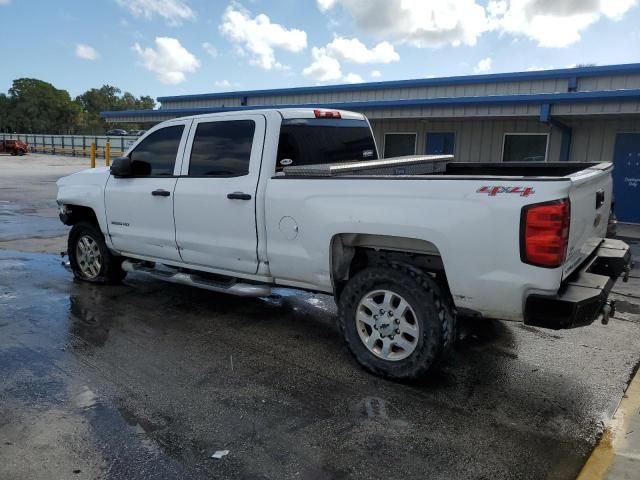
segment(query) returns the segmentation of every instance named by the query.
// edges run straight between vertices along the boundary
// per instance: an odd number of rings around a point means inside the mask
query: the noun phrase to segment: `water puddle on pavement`
[[[57,218],[47,217],[37,215],[37,209],[18,205],[7,201],[2,201],[0,204],[0,241],[5,241],[16,240],[24,238],[33,238],[50,237],[62,235],[66,234],[67,228]]]

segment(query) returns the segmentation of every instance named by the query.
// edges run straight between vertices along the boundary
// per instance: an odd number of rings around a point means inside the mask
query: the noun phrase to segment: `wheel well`
[[[89,207],[73,205],[66,205],[66,213],[61,214],[61,218],[64,224],[71,226],[81,221],[85,221],[100,226],[96,215],[94,211]]]
[[[331,274],[335,292],[338,298],[348,280],[356,274],[368,267],[395,264],[400,264],[431,274],[449,290],[442,258],[439,250],[436,245],[428,241],[417,239],[381,235],[359,234],[339,234],[333,238],[331,246]]]

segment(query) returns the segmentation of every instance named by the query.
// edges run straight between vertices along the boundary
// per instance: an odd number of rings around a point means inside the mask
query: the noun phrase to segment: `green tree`
[[[29,78],[15,79],[7,95],[0,93],[0,131],[8,131],[24,133],[81,133],[100,134],[111,128],[118,128],[119,125],[107,124],[99,115],[104,111],[139,109],[151,109],[155,107],[155,101],[149,96],[136,97],[128,92],[123,93],[118,87],[107,85],[90,89],[72,100],[68,92],[41,80]],[[124,124],[122,128],[139,129],[140,125]]]
[[[30,133],[67,133],[72,132],[79,119],[81,111],[78,105],[72,101],[67,91],[57,89],[52,85],[41,80],[28,78],[14,79],[12,86],[9,90],[8,105],[10,125],[13,130]]]
[[[9,103],[9,99],[6,94],[0,93],[0,132],[7,132],[10,128],[10,123],[9,114],[10,110]]]
[[[100,89],[93,88],[76,97],[76,101],[82,107],[83,113],[83,119],[81,123],[80,129],[87,133],[101,133],[110,128],[117,128],[119,125],[108,124],[100,117],[100,113],[106,111],[126,110],[135,109],[151,109],[155,107],[155,102],[150,96],[143,96],[137,98],[129,92],[122,94],[120,89],[116,87],[108,85],[103,85]],[[136,125],[126,124],[121,127],[131,129],[139,127]]]

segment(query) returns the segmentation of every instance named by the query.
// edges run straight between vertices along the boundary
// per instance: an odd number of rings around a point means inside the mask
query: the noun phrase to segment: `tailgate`
[[[572,183],[569,196],[571,204],[571,219],[567,259],[563,268],[563,278],[567,276],[577,268],[598,246],[606,235],[607,225],[611,207],[612,193],[612,171],[613,167],[611,163],[603,163],[570,175]]]

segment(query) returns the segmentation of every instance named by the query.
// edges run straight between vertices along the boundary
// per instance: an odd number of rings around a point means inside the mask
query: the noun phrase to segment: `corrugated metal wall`
[[[627,75],[617,75],[594,77],[579,77],[577,81],[577,86],[579,91],[617,90],[620,89],[636,89],[640,88],[640,74],[631,74]]]
[[[611,118],[606,120],[592,119],[588,119],[569,122],[573,127],[573,131],[572,146],[570,156],[570,161],[613,161],[614,150],[617,133],[640,133],[640,118]]]
[[[276,105],[383,100],[469,97],[496,95],[513,95],[568,92],[568,82],[566,78],[553,79],[482,83],[461,85],[430,86],[424,87],[406,88],[368,89],[346,91],[272,95],[247,95],[247,105]],[[590,77],[579,77],[577,81],[577,91],[588,91],[630,89],[640,88],[640,74]],[[161,108],[185,108],[238,106],[242,104],[243,96],[236,97],[175,100],[164,102]],[[636,102],[635,106],[640,109],[640,105]]]
[[[336,92],[267,96],[252,96],[248,98],[249,105],[262,105],[337,102],[412,99],[418,98],[467,97],[494,95],[503,95],[567,92],[567,79],[554,79],[549,80],[510,82],[425,87],[376,90],[360,90],[341,92]]]
[[[550,79],[545,80],[481,83],[475,84],[439,86],[412,88],[376,89],[347,91],[256,96],[248,95],[247,100],[247,105],[275,105],[363,101],[453,97],[469,97],[493,95],[506,95],[548,93],[567,92],[568,84],[567,79]],[[241,105],[242,97],[212,98],[195,100],[167,101],[162,104],[162,108],[187,108],[237,106]]]
[[[440,120],[387,120],[371,120],[377,144],[382,154],[384,147],[384,133],[417,133],[417,153],[421,154],[426,151],[426,134],[430,132],[454,132],[456,137],[454,153],[457,161],[470,162],[500,162],[505,133],[549,133],[548,161],[559,161],[560,149],[562,137],[561,131],[535,120],[514,119]],[[613,161],[616,133],[640,132],[640,118],[621,118],[570,120],[565,121],[573,130],[570,157],[570,161]]]
[[[559,159],[561,136],[561,132],[534,119],[503,119],[449,120],[389,120],[372,120],[371,123],[379,150],[383,153],[384,143],[384,134],[389,133],[417,133],[417,154],[425,153],[426,147],[426,135],[430,132],[455,132],[455,149],[454,154],[457,161],[470,162],[501,162],[504,133],[549,133],[548,160],[555,161]]]

